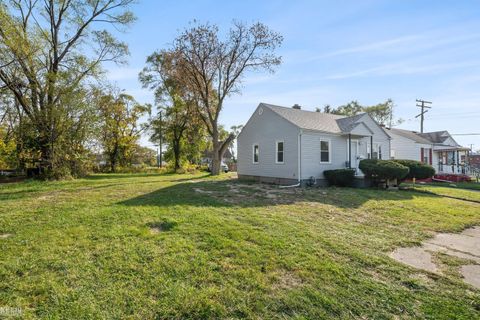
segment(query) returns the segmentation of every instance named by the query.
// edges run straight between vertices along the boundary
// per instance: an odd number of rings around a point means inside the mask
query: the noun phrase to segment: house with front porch
[[[327,170],[346,168],[352,168],[356,170],[357,177],[364,177],[358,167],[360,160],[368,158],[389,159],[390,155],[390,135],[366,113],[359,114],[351,117],[311,111],[302,110],[300,106],[284,107],[264,103],[260,103],[246,124],[237,138],[238,161],[237,168],[239,179],[253,179],[257,181],[294,185],[313,182],[318,185],[325,185],[326,181],[323,172]]]
[[[459,145],[447,131],[440,131],[424,133],[394,128],[387,129],[387,131],[392,138],[391,143],[391,157],[395,159],[407,159],[420,161],[432,165],[438,174],[469,174],[470,169],[468,161],[470,149]]]

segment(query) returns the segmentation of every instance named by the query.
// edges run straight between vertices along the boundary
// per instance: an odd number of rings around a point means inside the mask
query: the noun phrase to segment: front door
[[[352,140],[351,143],[351,160],[350,158],[351,164],[351,168],[357,169],[358,167],[359,162],[358,141],[356,140]]]

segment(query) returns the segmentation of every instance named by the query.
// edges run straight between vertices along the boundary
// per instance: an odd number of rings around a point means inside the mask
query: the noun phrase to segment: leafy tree
[[[137,164],[149,166],[155,166],[156,162],[156,151],[151,149],[147,147],[141,146],[137,143],[133,148],[131,160],[130,158],[129,161],[132,164]]]
[[[9,90],[14,97],[19,108],[33,130],[36,141],[34,146],[42,158],[41,166],[48,172],[57,170],[60,175],[67,174],[72,170],[69,161],[78,155],[79,148],[71,150],[72,140],[69,134],[77,134],[79,128],[85,125],[85,116],[82,112],[84,97],[77,102],[78,96],[84,94],[83,86],[91,79],[99,76],[102,63],[109,61],[122,62],[128,51],[126,44],[120,42],[102,27],[112,26],[119,30],[131,24],[134,20],[134,16],[128,9],[134,0],[43,0],[14,0],[0,3],[0,85]]]
[[[205,124],[213,145],[212,174],[217,175],[220,171],[220,162],[224,152],[235,138],[233,134],[228,135],[225,139],[221,139],[218,120],[226,97],[239,92],[242,80],[248,71],[265,70],[272,72],[281,62],[281,58],[275,55],[275,50],[283,41],[282,36],[272,31],[264,24],[256,23],[250,26],[241,23],[235,22],[224,39],[220,39],[218,26],[208,24],[197,24],[182,32],[174,41],[172,52],[176,52],[177,66],[182,70],[177,74],[183,76],[176,80],[184,86],[194,102],[200,117]]]
[[[161,51],[154,53],[147,58],[147,65],[140,74],[139,78],[143,85],[155,91],[156,103],[161,106],[160,112],[165,111],[151,121],[152,134],[151,141],[159,141],[162,134],[166,138],[170,150],[167,155],[173,155],[174,169],[177,170],[181,168],[181,160],[186,156],[183,152],[187,132],[197,133],[201,132],[198,112],[190,95],[187,94],[185,86],[178,80],[183,77],[182,73],[183,69],[178,67],[177,52]],[[190,153],[194,148],[189,148]],[[190,141],[191,144],[197,141]]]
[[[359,102],[355,100],[343,105],[333,109],[332,108],[330,113],[339,115],[352,116],[356,115],[360,113],[365,112],[363,107],[358,103]]]
[[[362,113],[367,113],[377,122],[382,125],[391,127],[399,124],[404,121],[401,119],[393,120],[394,104],[392,99],[389,99],[384,102],[371,106],[363,106],[358,103],[358,101],[352,101],[349,103],[340,106],[336,108],[332,108],[328,105],[325,106],[324,111],[326,113],[330,113],[339,115],[352,116]]]
[[[115,172],[118,165],[124,165],[131,164],[131,160],[141,134],[145,130],[145,126],[139,125],[139,118],[148,113],[150,109],[150,105],[141,105],[131,96],[123,93],[119,94],[114,92],[105,93],[97,92],[96,104],[98,109],[99,125],[100,134],[99,141],[102,149],[108,160],[111,172]]]
[[[0,169],[12,169],[17,167],[17,160],[18,158],[16,150],[16,143],[14,139],[8,137],[8,133],[6,128],[0,125]]]

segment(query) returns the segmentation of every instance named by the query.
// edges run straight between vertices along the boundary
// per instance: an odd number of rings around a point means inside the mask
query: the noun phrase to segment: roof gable
[[[357,135],[372,135],[374,132],[363,122],[359,122],[355,124],[349,132],[352,134]]]
[[[442,131],[431,132],[425,133],[420,133],[420,135],[426,139],[427,139],[433,143],[438,144],[443,144],[448,141],[447,140],[451,139],[456,147],[460,145],[452,138],[448,131],[444,130]]]
[[[389,131],[397,135],[413,141],[417,143],[426,144],[432,144],[432,142],[424,137],[423,137],[418,133],[414,131],[411,131],[402,129],[394,128],[390,128]]]

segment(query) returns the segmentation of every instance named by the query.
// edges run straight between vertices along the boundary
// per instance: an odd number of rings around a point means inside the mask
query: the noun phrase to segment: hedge
[[[355,170],[353,169],[338,169],[334,170],[327,170],[323,172],[330,185],[344,187],[351,186],[353,182],[355,174]]]
[[[405,178],[409,172],[409,168],[403,165],[392,160],[365,159],[360,161],[359,167],[366,176],[369,177],[379,179],[396,179],[400,180]]]
[[[435,169],[430,165],[423,163],[419,161],[411,160],[404,160],[398,159],[400,160],[393,160],[393,161],[409,168],[409,172],[407,176],[404,178],[409,179],[414,179],[412,178],[421,179],[425,179],[433,177],[435,174]]]

